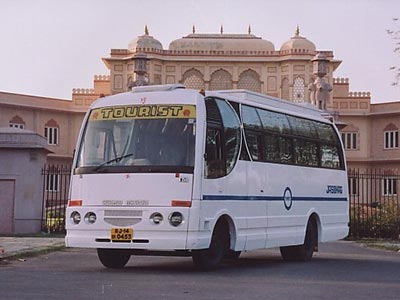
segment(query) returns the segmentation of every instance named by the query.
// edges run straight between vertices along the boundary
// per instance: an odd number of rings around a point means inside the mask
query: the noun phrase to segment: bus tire
[[[305,262],[311,260],[314,251],[317,247],[318,243],[318,233],[317,224],[314,218],[310,218],[307,224],[306,234],[304,244],[295,246],[280,247],[281,257],[282,255],[283,260],[288,261],[300,261]]]
[[[123,268],[126,265],[130,258],[130,254],[127,251],[119,249],[102,249],[98,248],[97,251],[98,257],[100,261],[105,267],[115,269]]]
[[[226,254],[225,256],[225,260],[226,259],[230,261],[234,261],[238,260],[241,254],[241,251],[236,251],[229,249]]]
[[[194,263],[196,267],[201,270],[212,270],[217,268],[225,257],[228,251],[229,247],[229,233],[228,228],[225,223],[219,222],[215,228],[212,237],[209,248],[207,249],[197,250],[193,252],[192,257]]]

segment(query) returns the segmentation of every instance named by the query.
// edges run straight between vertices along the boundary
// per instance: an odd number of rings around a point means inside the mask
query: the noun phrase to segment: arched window
[[[359,128],[354,126],[355,125],[350,124],[342,129],[341,132],[342,141],[345,149],[348,150],[359,150],[360,140]]]
[[[238,89],[244,89],[256,92],[261,92],[261,86],[260,77],[258,73],[253,70],[249,69],[241,73],[239,77],[238,85]]]
[[[15,116],[11,119],[9,123],[9,127],[14,128],[24,129],[25,127],[25,123],[22,118],[17,115]]]
[[[296,102],[304,102],[305,98],[305,83],[304,79],[300,77],[296,77],[294,81],[293,90],[293,101]]]
[[[222,90],[233,89],[232,76],[230,73],[225,70],[221,69],[218,70],[211,74],[210,86],[210,90]]]
[[[286,77],[285,76],[282,80],[281,87],[281,98],[283,99],[290,100],[289,93],[289,79]]]
[[[390,149],[399,148],[399,130],[397,126],[392,123],[389,123],[384,129],[384,149]]]
[[[47,141],[49,145],[58,145],[59,141],[59,126],[55,120],[54,119],[50,119],[45,125],[44,131],[44,135],[47,139]]]
[[[186,87],[187,88],[200,90],[205,88],[204,83],[203,74],[199,71],[196,69],[190,69],[183,74],[182,78],[182,82]]]

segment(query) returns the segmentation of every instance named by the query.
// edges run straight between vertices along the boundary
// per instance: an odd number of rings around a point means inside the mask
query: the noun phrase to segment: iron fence
[[[399,239],[400,229],[400,199],[399,192],[400,174],[392,170],[380,170],[374,169],[361,172],[358,170],[353,169],[348,172],[350,207],[350,236],[356,238],[384,238]]]
[[[70,181],[71,165],[44,165],[42,170],[43,182],[43,193],[44,197],[42,213],[42,231],[50,233],[61,233],[65,232],[65,211],[67,206],[69,185]]]

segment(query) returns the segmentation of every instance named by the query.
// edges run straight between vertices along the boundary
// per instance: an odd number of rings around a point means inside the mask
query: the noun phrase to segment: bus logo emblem
[[[289,211],[292,205],[292,193],[290,188],[288,187],[287,186],[284,192],[283,199],[285,208]]]

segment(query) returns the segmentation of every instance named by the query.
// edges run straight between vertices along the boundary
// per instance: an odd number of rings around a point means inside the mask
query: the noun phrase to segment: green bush
[[[350,210],[350,236],[360,238],[382,238],[399,239],[400,231],[400,209],[398,204],[394,201],[383,203],[376,203],[372,206],[362,205],[352,206]]]

